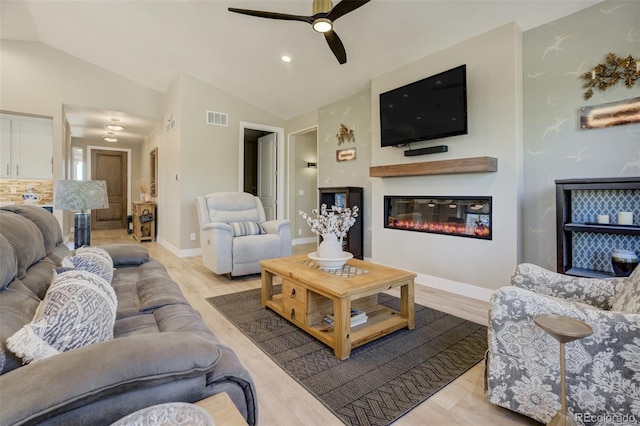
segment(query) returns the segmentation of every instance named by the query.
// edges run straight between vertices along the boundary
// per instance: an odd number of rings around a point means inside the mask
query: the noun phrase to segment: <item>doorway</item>
[[[285,212],[283,207],[284,193],[284,182],[279,171],[283,170],[284,154],[283,142],[284,138],[284,128],[241,122],[240,126],[239,181],[239,191],[247,192],[260,197],[268,220],[285,218]]]
[[[131,194],[130,190],[131,162],[131,149],[112,148],[99,146],[87,146],[87,175],[93,180],[105,180],[107,185],[109,208],[97,210],[91,215],[92,229],[122,229],[127,227],[126,217],[129,213]]]
[[[302,211],[309,213],[318,206],[318,158],[317,125],[288,135],[288,169],[287,178],[288,207],[291,217],[291,231],[294,245],[315,243],[317,238],[305,221],[297,212]]]

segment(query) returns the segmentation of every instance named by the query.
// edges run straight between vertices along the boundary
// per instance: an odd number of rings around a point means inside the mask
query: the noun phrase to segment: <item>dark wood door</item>
[[[92,150],[91,167],[91,180],[102,180],[106,181],[109,204],[109,208],[105,209],[93,210],[91,213],[92,229],[105,229],[126,228],[127,198],[127,165],[128,159],[127,152],[122,151],[100,150]]]

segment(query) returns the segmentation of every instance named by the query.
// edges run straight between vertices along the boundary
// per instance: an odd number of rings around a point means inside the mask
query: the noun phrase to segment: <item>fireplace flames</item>
[[[424,222],[409,220],[396,219],[392,217],[389,217],[388,226],[390,228],[428,232],[472,236],[483,237],[487,238],[490,234],[490,227],[480,222],[477,223],[472,226],[467,226],[466,224],[456,223]]]

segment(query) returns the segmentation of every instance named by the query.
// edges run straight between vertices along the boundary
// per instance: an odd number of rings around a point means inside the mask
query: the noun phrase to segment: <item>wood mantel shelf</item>
[[[383,166],[374,166],[370,167],[370,177],[392,177],[413,176],[432,175],[455,174],[472,173],[497,172],[497,158],[491,157],[472,157],[466,158],[415,163],[389,165]]]

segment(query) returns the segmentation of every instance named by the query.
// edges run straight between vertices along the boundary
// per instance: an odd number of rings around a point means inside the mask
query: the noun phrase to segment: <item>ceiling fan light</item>
[[[314,21],[312,25],[314,30],[321,33],[325,33],[331,30],[332,28],[332,23],[329,19],[323,18],[319,18]]]

